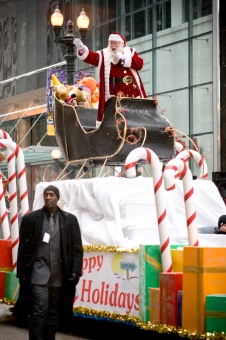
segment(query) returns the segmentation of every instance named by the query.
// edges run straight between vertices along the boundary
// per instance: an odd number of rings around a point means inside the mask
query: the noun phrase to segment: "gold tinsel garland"
[[[190,339],[195,339],[202,340],[200,339],[215,340],[225,340],[226,336],[224,332],[220,333],[215,332],[210,334],[209,332],[205,333],[192,332],[182,328],[168,325],[164,324],[153,324],[149,322],[145,323],[146,322],[141,321],[139,317],[128,315],[121,315],[116,313],[112,313],[107,311],[97,310],[90,309],[85,307],[74,307],[73,312],[79,314],[84,317],[93,317],[103,319],[108,319],[124,323],[133,323],[137,327],[143,330],[148,331],[154,331],[163,334],[173,335],[176,334],[182,337]],[[5,298],[0,300],[0,304],[15,305],[16,300],[12,300]]]
[[[111,246],[93,245],[83,245],[84,252],[122,252],[133,253],[137,253],[139,252],[139,248],[138,247],[130,248],[119,247]]]
[[[128,315],[122,315],[105,311],[95,310],[90,309],[83,307],[74,307],[74,312],[81,315],[86,316],[109,319],[125,323],[133,323],[137,327],[143,330],[148,331],[154,331],[162,334],[166,334],[171,335],[176,334],[182,337],[192,339],[198,339],[219,340],[226,339],[226,336],[224,332],[220,333],[215,332],[213,333],[201,333],[188,331],[180,327],[177,327],[164,324],[153,324],[149,322],[147,323],[141,321],[139,317]]]

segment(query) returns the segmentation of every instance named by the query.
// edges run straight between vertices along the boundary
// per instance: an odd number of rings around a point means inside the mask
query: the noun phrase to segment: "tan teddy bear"
[[[65,102],[66,98],[67,100],[68,94],[68,90],[66,86],[62,84],[58,84],[60,85],[54,85],[53,87],[53,91],[55,95],[56,98],[62,102]]]

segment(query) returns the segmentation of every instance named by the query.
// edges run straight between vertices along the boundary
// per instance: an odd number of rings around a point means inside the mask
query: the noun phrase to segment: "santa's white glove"
[[[75,38],[73,41],[74,45],[76,46],[79,51],[82,50],[84,50],[85,46],[79,38]]]
[[[125,56],[120,52],[116,51],[115,54],[117,61],[119,61],[124,62],[125,58]]]

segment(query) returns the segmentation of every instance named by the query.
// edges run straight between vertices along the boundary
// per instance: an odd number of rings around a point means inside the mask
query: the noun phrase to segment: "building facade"
[[[144,60],[144,67],[140,73],[148,98],[157,97],[159,107],[175,130],[175,134],[191,149],[196,144],[208,164],[209,179],[213,171],[226,171],[226,164],[223,151],[226,143],[224,118],[226,105],[225,84],[225,26],[223,18],[225,11],[224,1],[212,0],[94,0],[79,1],[75,0],[16,0],[1,0],[0,5],[0,121],[1,129],[5,130],[15,142],[25,149],[31,146],[42,146],[51,149],[57,146],[55,137],[48,135],[46,127],[46,73],[48,68],[61,66],[65,53],[64,46],[55,46],[50,18],[57,5],[64,16],[64,33],[69,19],[74,22],[75,35],[80,36],[75,22],[83,7],[90,20],[90,24],[85,41],[87,46],[94,51],[107,47],[109,33],[116,31],[125,36],[128,45],[135,48]],[[50,157],[46,159],[35,159],[27,163],[30,175],[29,182],[31,198],[34,193],[36,183],[43,179],[43,171],[50,180],[56,178],[56,171],[49,166],[47,175],[46,166],[52,162]],[[93,71],[98,82],[97,70],[76,59],[75,66],[76,70]],[[199,176],[199,167],[191,162],[192,174]],[[98,174],[93,170],[93,175]]]

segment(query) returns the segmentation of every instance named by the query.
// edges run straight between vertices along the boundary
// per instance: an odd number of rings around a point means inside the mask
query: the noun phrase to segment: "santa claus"
[[[143,65],[143,60],[134,49],[127,46],[125,38],[117,32],[113,32],[109,37],[109,42],[108,47],[96,52],[89,50],[87,46],[85,46],[79,38],[75,38],[73,41],[77,48],[77,54],[79,59],[94,66],[99,67],[99,101],[97,121],[97,127],[99,126],[103,118],[104,107],[105,103],[111,95],[115,96],[119,95],[126,97],[139,98],[146,98],[146,94],[141,80],[138,71],[142,69]]]

